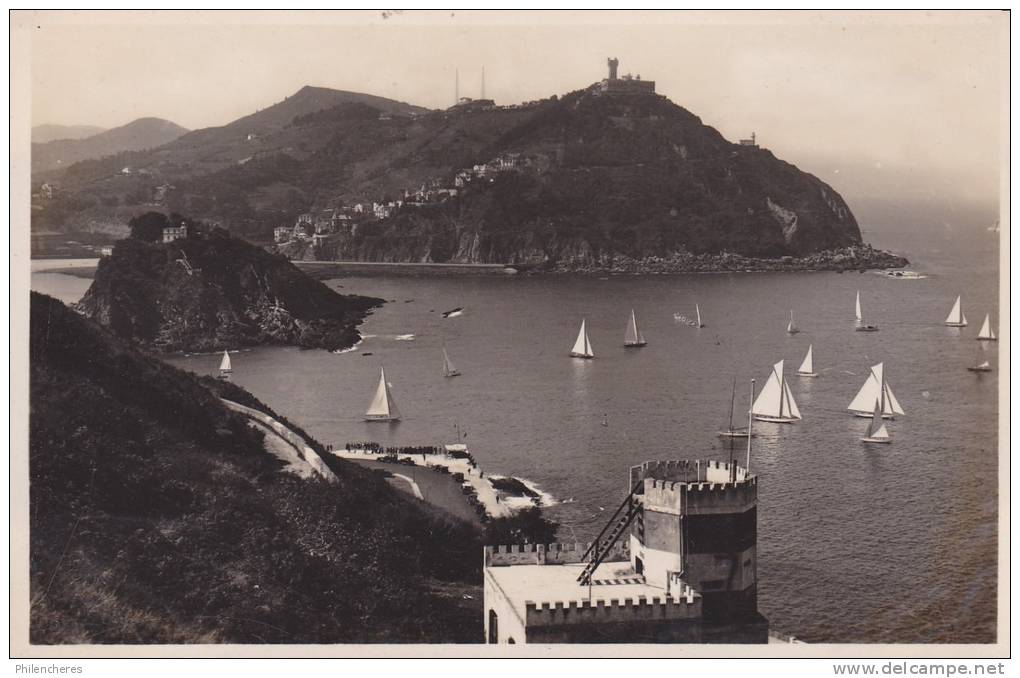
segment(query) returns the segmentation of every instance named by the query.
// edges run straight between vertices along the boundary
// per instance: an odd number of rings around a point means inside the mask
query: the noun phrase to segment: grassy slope
[[[342,463],[339,487],[280,474],[278,462],[262,450],[261,436],[224,408],[196,378],[142,354],[49,297],[33,294],[31,321],[30,523],[31,531],[31,639],[36,643],[286,642],[290,643],[478,641],[480,612],[456,593],[472,589],[479,576],[478,535],[463,524],[423,511],[370,472]]]

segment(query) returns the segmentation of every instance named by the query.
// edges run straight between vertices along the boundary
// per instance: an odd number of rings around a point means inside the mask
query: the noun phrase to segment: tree
[[[485,543],[489,545],[504,545],[534,543],[539,544],[548,544],[556,541],[556,532],[559,526],[556,522],[549,520],[544,517],[539,507],[524,509],[508,517],[496,518],[487,524],[485,532]]]
[[[163,229],[169,226],[170,222],[166,215],[159,212],[150,211],[135,217],[129,221],[130,233],[131,238],[148,242],[161,242],[163,234]]]

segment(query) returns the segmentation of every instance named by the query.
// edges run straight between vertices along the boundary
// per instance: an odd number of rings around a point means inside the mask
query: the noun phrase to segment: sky
[[[450,106],[454,97],[454,72],[459,71],[460,95],[478,96],[483,65],[487,96],[502,104],[526,101],[578,89],[605,77],[607,56],[618,57],[621,69],[657,82],[657,91],[700,117],[732,141],[755,132],[761,145],[848,193],[953,193],[966,200],[995,200],[999,189],[1000,153],[1007,152],[1001,121],[1006,119],[1008,62],[1005,58],[1008,15],[1001,13],[829,13],[821,12],[517,13],[409,12],[392,14],[377,11],[357,13],[98,13],[42,12],[19,15],[31,36],[31,123],[84,124],[113,127],[144,116],[164,117],[191,129],[224,124],[277,102],[306,85],[366,92],[433,108]]]

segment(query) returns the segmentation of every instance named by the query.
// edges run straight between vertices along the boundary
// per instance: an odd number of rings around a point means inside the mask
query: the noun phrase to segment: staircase
[[[593,574],[598,567],[609,553],[616,542],[640,511],[640,504],[635,499],[635,494],[642,486],[644,481],[642,480],[635,484],[631,491],[584,554],[581,560],[590,559],[576,580],[583,586],[591,584]]]

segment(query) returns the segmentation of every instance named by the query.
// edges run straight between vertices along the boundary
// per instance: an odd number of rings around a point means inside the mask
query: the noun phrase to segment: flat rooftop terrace
[[[486,567],[486,572],[500,589],[522,619],[526,618],[526,603],[531,602],[537,605],[589,601],[594,606],[599,601],[621,601],[629,598],[632,604],[637,604],[639,598],[645,598],[649,602],[656,598],[663,603],[667,598],[682,599],[677,590],[668,596],[664,588],[646,583],[644,577],[635,573],[629,561],[603,562],[595,571],[590,587],[581,585],[576,581],[587,563],[549,564],[534,564]],[[697,596],[690,587],[684,586],[685,591],[690,591],[692,596]]]

